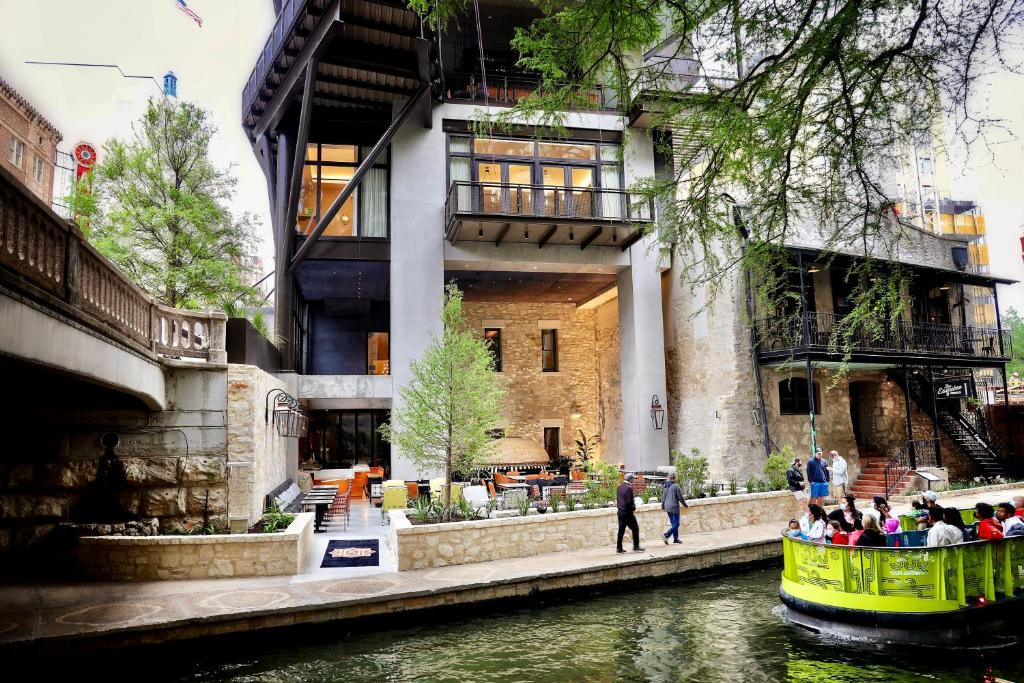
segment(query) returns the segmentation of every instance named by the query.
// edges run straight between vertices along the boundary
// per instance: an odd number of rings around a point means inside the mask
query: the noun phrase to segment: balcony
[[[643,235],[645,225],[652,223],[655,216],[653,200],[627,190],[586,187],[565,187],[495,183],[475,181],[455,181],[449,190],[445,207],[446,238],[451,242],[464,241],[490,242],[498,246],[503,242],[536,244],[540,249],[548,244],[577,246],[584,250],[589,246],[618,247],[625,250]]]
[[[909,360],[927,358],[948,358],[980,365],[1007,362],[1012,354],[1012,344],[1009,330],[906,321],[900,320],[895,329],[888,329],[881,339],[876,338],[865,331],[854,335],[851,361],[882,362],[886,360]],[[833,347],[832,342],[837,332],[841,317],[830,313],[807,313],[795,318],[758,320],[753,323],[758,353],[765,360],[779,360],[798,355],[809,355],[823,358],[843,356],[843,350]]]

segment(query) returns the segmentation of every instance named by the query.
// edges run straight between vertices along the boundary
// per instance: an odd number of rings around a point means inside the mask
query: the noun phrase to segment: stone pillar
[[[441,304],[444,281],[444,203],[446,195],[445,135],[440,126],[425,130],[417,119],[410,118],[392,141],[392,158],[398,161],[391,168],[390,360],[393,385],[392,406],[398,408],[400,401],[399,388],[410,380],[410,361],[421,357],[433,334],[441,332]],[[438,474],[429,472],[418,472],[408,457],[392,446],[391,461],[393,478],[414,479]]]
[[[653,470],[656,466],[669,464],[668,429],[655,429],[650,413],[652,397],[657,395],[663,407],[669,405],[667,400],[661,282],[655,255],[648,251],[647,241],[643,240],[631,247],[631,267],[621,272],[618,278],[622,409],[623,459],[628,470]]]

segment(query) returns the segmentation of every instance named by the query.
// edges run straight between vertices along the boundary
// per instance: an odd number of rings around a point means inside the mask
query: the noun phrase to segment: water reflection
[[[980,682],[987,672],[1009,681],[1024,683],[1024,665],[1020,649],[994,658],[987,653],[928,652],[916,657],[911,649],[885,650],[831,640],[785,623],[777,612],[778,570],[771,569],[690,584],[650,588],[547,605],[511,602],[501,615],[468,605],[464,617],[436,625],[416,615],[396,615],[396,621],[408,627],[370,633],[349,633],[339,626],[324,626],[316,643],[287,631],[270,642],[263,642],[248,656],[233,656],[232,652],[211,653],[183,666],[181,658],[150,670],[163,671],[164,680],[271,681],[368,681],[513,681],[610,683],[620,681],[695,682],[727,681],[760,682],[790,681],[802,683],[934,681],[943,683]]]

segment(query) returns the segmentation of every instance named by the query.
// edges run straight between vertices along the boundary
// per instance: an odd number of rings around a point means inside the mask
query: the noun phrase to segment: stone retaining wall
[[[393,540],[399,571],[465,564],[614,545],[617,529],[617,514],[614,507],[540,515],[414,526],[409,521],[404,510],[390,511]],[[781,530],[789,519],[799,515],[800,507],[790,492],[773,492],[702,499],[689,501],[690,507],[681,511],[681,534],[720,531],[778,520]],[[641,530],[641,543],[660,543],[660,535],[667,527],[667,519],[659,504],[638,505],[637,516]],[[631,543],[628,530],[625,543]]]
[[[97,536],[80,538],[75,551],[76,573],[83,578],[98,580],[141,581],[291,575],[301,573],[313,533],[313,513],[300,513],[284,532],[269,534],[238,534],[195,536]]]

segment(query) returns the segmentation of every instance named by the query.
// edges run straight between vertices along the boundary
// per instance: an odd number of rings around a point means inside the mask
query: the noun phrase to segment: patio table
[[[336,496],[336,492],[324,491],[323,492],[311,493],[304,498],[301,504],[304,507],[308,505],[314,507],[315,513],[315,520],[314,531],[318,533],[323,531],[322,527],[322,523],[328,507],[334,500]]]

